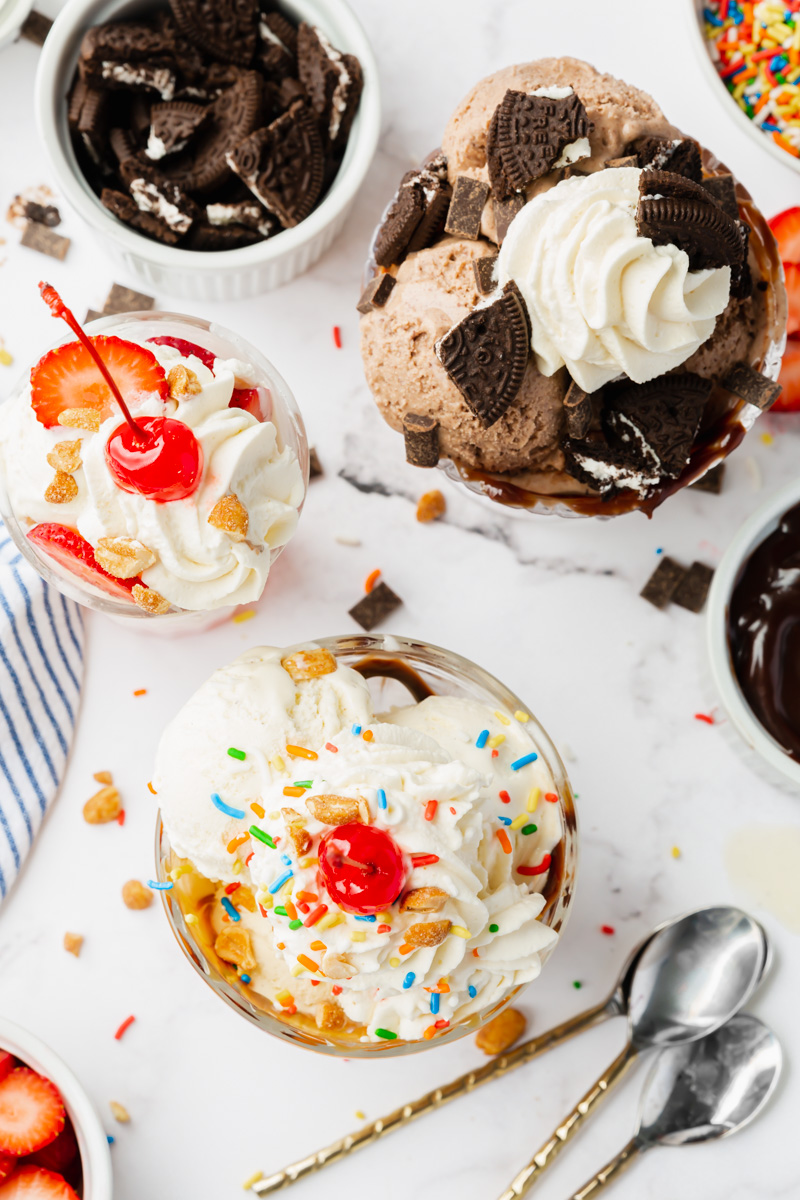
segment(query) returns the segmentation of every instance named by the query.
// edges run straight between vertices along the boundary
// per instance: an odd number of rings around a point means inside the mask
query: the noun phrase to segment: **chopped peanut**
[[[229,494],[218,501],[213,508],[208,518],[208,523],[226,533],[234,541],[242,541],[246,538],[249,522],[247,510],[235,494]]]
[[[79,957],[84,940],[82,935],[67,932],[64,936],[63,943],[64,949],[76,957]]]
[[[252,913],[256,912],[256,902],[255,897],[251,889],[246,886],[242,886],[236,890],[235,899],[237,907],[241,907]]]
[[[336,954],[329,950],[324,956],[321,963],[324,974],[327,978],[334,979],[350,978],[358,973],[358,968],[350,963],[345,956]]]
[[[323,1030],[328,1029],[334,1030],[342,1028],[346,1022],[346,1017],[344,1011],[338,1003],[326,1001],[316,1007],[315,1016],[317,1027]]]
[[[139,584],[135,584],[132,589],[131,595],[137,606],[154,615],[161,615],[167,613],[171,606],[169,602],[155,590],[147,588]]]
[[[335,826],[351,823],[369,823],[369,809],[366,800],[362,798],[353,798],[329,794],[322,794],[310,797],[306,801],[306,806],[314,818],[324,824]]]
[[[441,491],[437,489],[424,493],[417,504],[416,516],[417,522],[427,523],[437,519],[444,515],[446,508],[445,498]]]
[[[95,550],[95,557],[100,566],[110,574],[123,579],[133,578],[156,562],[156,555],[140,541],[126,537],[106,537],[99,540]]]
[[[406,930],[404,935],[406,943],[414,947],[429,946],[436,946],[442,943],[448,935],[451,925],[449,919],[430,922],[413,924]]]
[[[112,772],[103,770],[104,771],[95,772],[93,777],[96,782],[106,785],[114,783],[113,782]]]
[[[45,491],[44,498],[49,503],[58,504],[69,503],[77,497],[79,489],[77,483],[71,475],[61,470],[56,470],[55,476]]]
[[[401,900],[400,911],[404,912],[408,910],[421,913],[438,912],[444,907],[449,894],[439,887],[420,887],[407,892]]]
[[[116,819],[122,809],[122,804],[120,794],[112,784],[103,787],[91,797],[84,806],[83,811],[84,820],[88,823],[93,824],[107,823]]]
[[[80,452],[82,443],[79,439],[72,441],[63,441],[56,443],[47,455],[47,462],[54,470],[72,474],[82,466],[82,460]]]
[[[317,648],[312,650],[300,651],[281,660],[281,664],[295,682],[305,681],[334,672],[337,668],[336,660],[327,649]]]
[[[287,830],[298,855],[305,855],[311,847],[312,839],[305,827],[304,819],[300,813],[288,806],[280,810],[287,826]]]
[[[491,1056],[501,1054],[523,1035],[526,1025],[526,1019],[523,1013],[513,1008],[507,1008],[481,1029],[475,1037],[476,1046],[486,1054]]]
[[[99,430],[102,420],[100,410],[90,407],[63,409],[58,415],[58,424],[67,427],[84,429],[93,432]]]
[[[202,386],[195,372],[182,363],[171,368],[166,375],[171,399],[179,399],[187,395],[195,395],[201,392]]]
[[[231,926],[222,929],[216,939],[214,947],[218,956],[225,961],[237,965],[246,972],[255,969],[258,963],[253,953],[250,932]]]
[[[119,1123],[127,1123],[131,1120],[128,1112],[124,1106],[115,1101],[110,1101],[109,1106],[114,1119]]]
[[[148,908],[153,900],[153,892],[137,880],[133,879],[126,882],[122,889],[122,897],[125,904],[130,910],[142,910]]]

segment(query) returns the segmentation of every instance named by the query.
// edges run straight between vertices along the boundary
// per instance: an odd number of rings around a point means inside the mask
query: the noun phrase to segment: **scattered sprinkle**
[[[412,867],[422,867],[430,865],[433,865],[439,861],[439,856],[434,854],[411,854]]]
[[[350,934],[351,941],[358,942],[365,941],[367,936],[365,931],[352,930]]]
[[[538,753],[534,752],[530,752],[516,760],[510,764],[512,770],[517,771],[538,760]]]
[[[263,1171],[257,1171],[247,1179],[242,1185],[243,1190],[250,1190],[254,1184],[263,1179]]]
[[[679,847],[673,845],[671,852],[673,858],[678,860],[681,856],[681,851]]]
[[[523,835],[530,835],[538,831],[538,825],[531,823],[523,826],[521,831]]]
[[[547,802],[552,803],[558,803],[559,798],[558,793],[548,792],[544,794],[544,798]]]
[[[438,992],[432,992],[430,998],[430,1008],[431,1014],[436,1015],[439,1013],[440,1003],[440,997]]]
[[[127,1030],[135,1021],[135,1016],[131,1015],[123,1021],[114,1034],[114,1039],[118,1041],[121,1039]]]
[[[581,989],[583,985],[581,981],[573,981],[572,985],[574,989],[579,990]]]
[[[246,759],[246,752],[236,748],[232,747],[227,749],[227,754],[231,757],[238,760],[243,761]]]
[[[154,788],[151,782],[148,781],[147,785],[148,789],[151,793],[151,794],[156,795],[158,794]]]
[[[254,617],[256,613],[254,609],[250,609],[235,613],[232,617],[232,622],[237,624],[242,623]]]
[[[376,1028],[375,1031],[376,1036],[386,1040],[393,1040],[397,1038],[397,1033],[381,1028]]]
[[[223,895],[221,898],[221,903],[227,914],[232,921],[236,922],[240,922],[240,915],[228,897]]]
[[[303,795],[306,789],[302,786],[296,784],[292,786],[285,786],[283,789],[283,794],[288,797],[298,797]]]
[[[115,1101],[109,1101],[109,1108],[115,1120],[119,1123],[127,1123],[131,1120],[129,1114],[126,1108],[121,1104]]]
[[[713,726],[716,723],[713,716],[709,714],[699,713],[694,713],[694,719]]]
[[[265,811],[263,807],[256,802],[251,802],[250,807],[251,809],[259,819],[263,819],[265,816]]]
[[[505,804],[511,804],[511,799],[510,794],[505,790],[501,790],[499,793],[499,797],[501,801]]]
[[[495,834],[499,841],[505,854],[511,854],[513,851],[512,844],[504,827],[495,831]]]
[[[510,827],[514,832],[525,825],[528,820],[528,816],[527,812],[523,812],[513,819],[510,823]]]
[[[760,439],[763,444],[767,446],[771,445],[774,441],[774,437],[768,432],[764,432],[760,434]]]
[[[540,863],[536,866],[529,866],[519,865],[516,869],[519,874],[525,876],[536,876],[544,873],[549,869],[551,862],[551,854],[545,854]]]
[[[471,936],[471,933],[466,927],[459,925],[451,925],[449,932],[453,935],[468,941]]]
[[[246,985],[251,982],[251,976],[243,972],[240,977],[241,982]]]
[[[493,749],[500,746],[506,740],[506,736],[503,734],[496,734],[488,739],[488,746]]]
[[[133,696],[136,697],[142,696],[147,694],[147,688],[141,688],[133,691]]]
[[[354,724],[351,728],[351,732],[355,737],[361,734],[362,728],[360,724]]]
[[[233,818],[242,819],[245,815],[245,811],[228,805],[223,801],[217,793],[212,793],[211,798],[212,802],[216,808],[224,814]]]
[[[604,935],[611,936],[615,934],[615,927],[605,924],[600,926],[600,930]]]
[[[376,915],[371,914],[367,915],[361,914],[355,914],[355,919],[363,922],[374,923],[376,922]]]
[[[227,845],[227,849],[229,853],[234,853],[238,848],[249,840],[250,836],[249,832],[244,832],[231,840]]]
[[[334,344],[337,349],[341,349],[342,347],[341,329],[338,325],[334,325],[332,331]]]
[[[319,964],[304,954],[299,954],[297,958],[298,963],[313,973],[319,972]]]
[[[115,1138],[111,1135],[106,1135],[107,1137],[107,1144],[109,1145],[113,1145],[115,1141]]]
[[[515,719],[519,722],[524,723],[528,722],[530,719],[530,714],[521,710],[516,710],[514,714]]]
[[[171,890],[174,885],[172,882],[161,882],[150,880],[147,881],[147,886],[154,890],[163,891]]]
[[[378,806],[380,810],[387,810],[387,800],[385,790],[378,788],[377,791]]]
[[[477,990],[475,986],[469,984],[468,989],[468,994],[473,1000],[477,994]]]
[[[424,814],[424,819],[429,822],[434,820],[438,806],[438,801],[434,799],[428,801],[426,804]]]
[[[289,880],[293,878],[293,871],[288,869],[269,886],[268,891],[271,895],[275,895]]]
[[[391,957],[389,961],[390,966],[393,968],[397,968],[400,964],[400,959],[395,957]]]
[[[499,710],[495,710],[494,715],[500,722],[502,724],[506,726],[510,726],[511,722],[509,718],[503,713]]]
[[[366,594],[369,594],[374,588],[381,574],[381,570],[378,568],[374,568],[367,577],[364,584],[364,590]]]
[[[482,749],[486,746],[489,736],[489,729],[485,729],[481,731],[476,740],[476,748]]]
[[[528,813],[532,813],[536,811],[541,793],[541,791],[538,787],[534,787],[529,793],[526,805]]]
[[[324,745],[326,749],[333,753],[338,753],[338,747],[329,742]]]
[[[511,826],[512,822],[511,818],[501,814],[497,816],[498,820],[507,826]]]
[[[316,924],[325,914],[328,910],[327,905],[323,903],[316,906],[308,915],[303,923],[305,927],[309,928]]]
[[[270,834],[253,825],[251,826],[249,831],[251,836],[265,844],[272,849],[276,849],[276,843]]]
[[[403,989],[409,989],[413,984],[415,980],[415,972],[408,972],[404,977],[402,985]]]
[[[499,930],[499,925],[495,923],[489,925],[489,931],[492,933],[497,933]]]
[[[287,745],[286,748],[287,753],[292,757],[298,757],[313,761],[318,759],[318,756],[316,752],[307,748],[293,745]]]
[[[374,734],[372,730],[368,729],[361,734],[363,740],[367,742],[372,742],[374,739]]]

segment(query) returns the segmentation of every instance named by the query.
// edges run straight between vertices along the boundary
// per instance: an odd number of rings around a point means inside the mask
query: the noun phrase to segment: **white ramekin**
[[[782,488],[752,514],[734,535],[715,573],[707,604],[706,617],[706,643],[712,679],[719,698],[731,724],[747,749],[751,765],[775,782],[800,790],[800,765],[787,754],[757,720],[740,689],[733,667],[727,634],[727,622],[731,593],[748,558],[766,537],[773,532],[784,513],[800,502],[800,480],[795,480]]]
[[[107,1136],[92,1103],[80,1082],[58,1055],[34,1035],[0,1016],[0,1049],[10,1052],[34,1070],[52,1081],[59,1090],[76,1133],[83,1170],[83,1200],[112,1200],[112,1166]]]
[[[295,18],[319,26],[337,49],[358,56],[364,73],[364,90],[340,171],[322,203],[299,225],[252,246],[221,252],[199,252],[161,244],[124,225],[104,208],[77,165],[68,130],[66,98],[76,65],[82,36],[91,25],[132,16],[153,6],[140,0],[69,0],[56,19],[42,50],[35,86],[35,106],[38,129],[53,170],[56,186],[112,254],[151,287],[176,295],[212,301],[245,299],[282,285],[308,269],[331,244],[343,226],[373,159],[380,128],[380,101],[377,65],[364,31],[344,0],[281,0],[282,7]]]
[[[0,48],[16,38],[22,25],[29,14],[32,6],[32,0],[0,0]]]
[[[781,148],[745,114],[730,94],[718,73],[710,54],[705,32],[703,13],[705,5],[703,0],[683,0],[685,10],[688,20],[690,39],[693,44],[701,71],[705,75],[714,94],[724,107],[727,114],[753,141],[779,161],[795,171],[800,172],[800,160]]]

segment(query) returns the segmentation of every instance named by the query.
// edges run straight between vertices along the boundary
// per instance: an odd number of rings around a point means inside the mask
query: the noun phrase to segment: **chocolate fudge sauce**
[[[800,762],[800,507],[800,503],[783,515],[778,526],[749,557],[733,589],[728,611],[728,638],[734,671],[745,698],[756,718],[793,760]]]

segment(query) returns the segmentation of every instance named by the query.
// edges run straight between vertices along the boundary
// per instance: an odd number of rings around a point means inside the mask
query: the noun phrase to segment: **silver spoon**
[[[449,1101],[468,1093],[485,1083],[503,1076],[581,1032],[609,1018],[627,1014],[637,967],[645,952],[654,948],[662,955],[673,942],[673,930],[689,923],[691,927],[705,914],[716,914],[715,920],[751,921],[740,910],[725,907],[706,909],[667,921],[656,927],[630,954],[610,995],[603,1001],[548,1031],[526,1041],[511,1051],[498,1056],[479,1069],[470,1072],[346,1136],[252,1185],[253,1192],[261,1196],[271,1194],[407,1125],[418,1117],[436,1110]],[[769,953],[766,936],[760,926],[752,922],[761,933],[764,950],[762,973],[768,967]],[[677,940],[682,946],[685,938]]]
[[[748,1014],[740,1014],[708,1037],[684,1046],[672,1046],[660,1052],[644,1085],[636,1133],[623,1150],[572,1196],[570,1200],[589,1200],[610,1184],[642,1153],[658,1145],[679,1146],[726,1137],[747,1125],[763,1108],[778,1082],[782,1064],[781,1046],[775,1035],[757,1018]]]
[[[635,964],[628,1006],[629,1039],[623,1050],[503,1193],[499,1200],[513,1200],[524,1195],[581,1127],[587,1117],[631,1067],[640,1052],[651,1048],[681,1045],[709,1035],[725,1023],[744,1006],[763,975],[770,959],[766,933],[758,922],[737,908],[722,907],[700,910],[668,926],[646,945]]]

